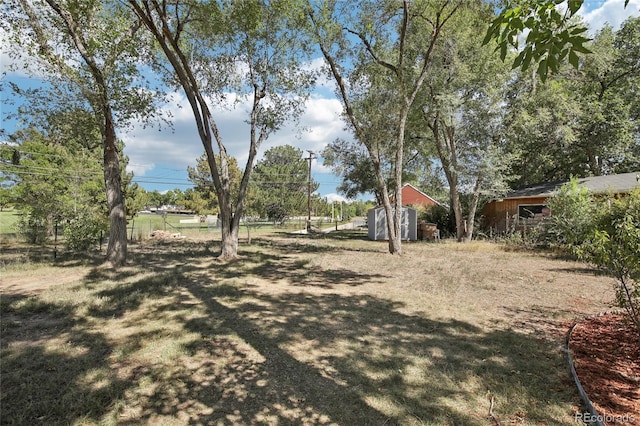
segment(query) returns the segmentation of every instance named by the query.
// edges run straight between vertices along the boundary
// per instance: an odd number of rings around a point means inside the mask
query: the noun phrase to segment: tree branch
[[[365,47],[367,51],[371,56],[375,62],[384,67],[392,71],[397,75],[399,75],[399,68],[392,64],[379,58],[375,51],[374,51],[373,47],[367,39],[364,34],[348,28],[344,27],[343,29],[348,32],[357,36],[361,40]]]

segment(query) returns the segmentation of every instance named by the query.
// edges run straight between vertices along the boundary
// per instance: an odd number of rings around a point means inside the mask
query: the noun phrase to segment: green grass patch
[[[13,210],[9,210],[0,212],[0,238],[8,234],[16,234],[16,225],[19,219],[19,215],[17,211]]]

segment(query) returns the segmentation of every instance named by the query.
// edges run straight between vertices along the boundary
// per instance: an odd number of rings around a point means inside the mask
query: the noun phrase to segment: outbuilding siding
[[[368,229],[368,237],[372,240],[388,240],[388,236],[386,220],[386,215],[384,207],[380,206],[369,210],[367,215]],[[413,208],[403,207],[402,212],[401,239],[413,241],[417,240],[417,210]]]
[[[504,232],[509,229],[519,227],[518,220],[518,210],[520,205],[545,205],[549,197],[529,197],[527,198],[522,198],[495,200],[487,204],[483,211],[483,215],[485,218],[485,226],[493,231]]]
[[[529,225],[519,219],[519,207],[529,205],[545,205],[550,197],[554,195],[564,182],[544,183],[514,190],[502,199],[492,200],[483,208],[482,213],[484,220],[484,227],[488,230],[495,232],[504,232],[511,229],[519,230]],[[603,176],[597,176],[578,179],[578,185],[587,189],[590,193],[595,194],[609,195],[615,197],[622,194],[628,194],[633,190],[640,187],[640,172],[632,172],[623,174]]]
[[[405,184],[402,188],[402,204],[406,206],[411,206],[417,208],[424,208],[440,204],[435,200],[423,192],[419,190],[410,184]]]

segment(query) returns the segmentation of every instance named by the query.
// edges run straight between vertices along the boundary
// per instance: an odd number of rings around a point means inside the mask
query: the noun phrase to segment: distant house
[[[539,184],[521,188],[508,193],[504,198],[493,200],[486,205],[482,211],[486,228],[491,229],[496,232],[504,232],[509,229],[521,229],[525,227],[534,225],[552,213],[546,205],[548,199],[555,194],[560,187],[567,182],[556,182]],[[579,185],[588,189],[591,194],[611,194],[615,196],[629,193],[633,190],[640,187],[640,172],[633,172],[623,174],[582,178],[577,180]]]
[[[440,205],[437,201],[425,193],[410,184],[404,184],[401,190],[402,198],[402,204],[405,206],[410,206],[419,209],[424,209],[433,206]]]

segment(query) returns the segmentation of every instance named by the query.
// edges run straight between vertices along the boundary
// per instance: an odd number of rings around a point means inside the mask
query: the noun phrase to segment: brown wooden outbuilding
[[[483,209],[484,227],[492,231],[500,233],[512,229],[520,230],[529,226],[533,226],[552,214],[546,205],[548,199],[555,194],[560,187],[567,182],[557,182],[553,183],[545,183],[521,188],[508,193],[504,198],[492,200]],[[622,174],[590,177],[578,179],[578,184],[588,189],[591,194],[609,194],[616,196],[629,193],[633,190],[640,187],[640,171]]]

